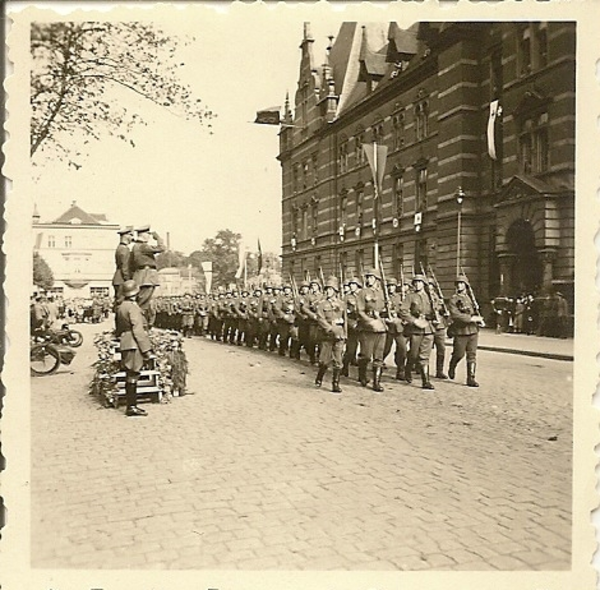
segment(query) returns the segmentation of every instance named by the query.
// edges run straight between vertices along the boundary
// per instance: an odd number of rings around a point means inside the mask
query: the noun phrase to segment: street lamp
[[[456,200],[458,205],[457,228],[457,268],[456,272],[457,276],[460,274],[461,262],[461,232],[462,210],[462,204],[465,197],[465,193],[461,186],[459,186],[456,193]]]

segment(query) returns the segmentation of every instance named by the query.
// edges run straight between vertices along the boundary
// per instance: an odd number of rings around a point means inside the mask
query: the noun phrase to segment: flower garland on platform
[[[154,362],[154,369],[158,371],[157,382],[162,394],[162,401],[169,402],[173,396],[186,395],[186,381],[189,370],[188,362],[183,347],[183,338],[180,333],[166,330],[152,329],[149,333],[153,351],[157,358]],[[98,358],[92,365],[94,372],[90,386],[90,394],[96,395],[106,407],[116,406],[116,397],[119,391],[117,375],[121,372],[120,362],[119,343],[113,332],[105,331],[95,336],[94,344],[98,352]]]

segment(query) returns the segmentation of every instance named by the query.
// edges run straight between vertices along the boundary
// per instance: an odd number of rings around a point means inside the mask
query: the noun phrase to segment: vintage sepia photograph
[[[598,230],[598,89],[594,24],[600,12],[594,2],[441,6],[436,3],[272,3],[16,2],[7,4],[7,194],[5,223],[7,321],[6,396],[2,417],[6,522],[1,539],[6,589],[137,588],[470,588],[595,589],[594,525],[598,422],[595,406],[598,343],[595,234]]]

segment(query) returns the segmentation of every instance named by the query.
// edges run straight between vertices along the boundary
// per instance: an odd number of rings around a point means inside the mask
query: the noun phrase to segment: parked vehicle
[[[78,347],[82,345],[83,341],[83,335],[78,331],[70,327],[66,322],[59,330],[55,330],[51,332],[51,341],[56,344],[60,344],[72,347]]]
[[[55,373],[61,364],[69,365],[77,353],[67,346],[53,342],[51,336],[49,335],[43,337],[37,336],[31,339],[30,354],[30,371],[33,376],[38,376],[49,375]]]

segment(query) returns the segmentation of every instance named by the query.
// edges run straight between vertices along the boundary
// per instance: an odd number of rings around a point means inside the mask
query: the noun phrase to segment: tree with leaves
[[[154,25],[141,22],[34,22],[31,26],[31,50],[33,61],[31,76],[31,157],[45,148],[53,147],[57,156],[66,158],[70,164],[79,167],[75,160],[78,154],[70,150],[66,141],[69,136],[82,135],[85,142],[99,138],[102,129],[134,145],[128,134],[133,125],[144,122],[139,113],[133,112],[116,99],[114,89],[123,89],[188,119],[207,123],[208,128],[214,114],[203,106],[200,98],[195,97],[190,87],[180,81],[177,70],[185,64],[177,62],[177,49],[181,41],[167,35]]]
[[[195,253],[189,256],[204,261],[211,261],[213,272],[213,285],[226,287],[228,285],[236,282],[235,275],[239,265],[239,251],[242,235],[227,229],[218,231],[215,238],[210,238],[205,240],[202,247],[200,257]]]
[[[45,259],[36,252],[33,252],[33,282],[36,286],[46,290],[52,288],[54,281],[53,272]]]

